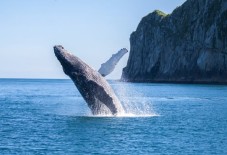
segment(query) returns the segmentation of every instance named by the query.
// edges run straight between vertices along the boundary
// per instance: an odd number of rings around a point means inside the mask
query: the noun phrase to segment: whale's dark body
[[[114,92],[108,83],[101,75],[101,74],[96,71],[89,66],[77,57],[67,52],[61,45],[56,45],[58,46],[54,46],[54,51],[56,56],[60,62],[66,75],[68,75],[72,80],[87,103],[89,107],[94,115],[105,114],[109,114],[116,115],[120,114],[124,112],[124,110],[120,102],[116,96]]]

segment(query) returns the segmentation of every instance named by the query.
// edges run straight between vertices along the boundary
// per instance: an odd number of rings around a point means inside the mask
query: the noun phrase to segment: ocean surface
[[[162,84],[132,83],[125,83],[113,81],[109,81],[127,112],[127,114],[120,117],[92,116],[85,102],[74,85],[70,80],[0,79],[0,155],[10,154],[77,154],[114,154],[118,155],[133,154],[138,155],[151,154],[160,155],[164,154],[185,155],[227,155],[227,86],[219,85]]]

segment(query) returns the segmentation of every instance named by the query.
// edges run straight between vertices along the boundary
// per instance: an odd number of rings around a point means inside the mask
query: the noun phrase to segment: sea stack
[[[169,82],[192,83],[227,83],[227,0],[187,0],[182,6],[178,7],[169,15],[157,10],[143,18],[139,24],[135,32],[132,33],[130,37],[130,51],[127,66],[123,69],[122,80],[136,82]]]

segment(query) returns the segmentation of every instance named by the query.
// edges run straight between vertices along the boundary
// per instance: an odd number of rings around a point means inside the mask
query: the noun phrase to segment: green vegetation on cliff
[[[130,37],[130,50],[129,59],[127,65],[123,70],[122,79],[128,81],[151,82],[174,82],[197,83],[227,83],[227,35],[225,35],[227,32],[227,0],[188,0],[181,6],[176,8],[172,13],[168,15],[158,10],[156,10],[143,18],[139,24],[135,32],[132,33]]]

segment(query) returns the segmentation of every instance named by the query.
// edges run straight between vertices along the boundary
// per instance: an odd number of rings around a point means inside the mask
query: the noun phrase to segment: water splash
[[[144,117],[142,118],[147,117],[155,117],[160,115],[142,115],[128,114],[124,113],[126,114],[121,114],[116,116],[112,115],[84,115],[79,117],[85,117],[100,118],[137,118],[142,117],[140,118]]]
[[[116,85],[112,85],[115,91],[125,110],[125,113],[121,114],[120,114],[116,117],[148,117],[159,116],[154,110],[152,105],[152,101],[134,88],[131,88],[134,86],[124,83],[120,83]]]
[[[158,115],[154,110],[151,101],[146,99],[146,97],[121,97],[121,102],[125,110],[125,114],[119,114],[119,116],[134,117],[147,117],[158,116]]]
[[[160,115],[154,111],[152,100],[153,102],[154,98],[147,96],[144,95],[143,92],[144,89],[142,87],[139,91],[137,86],[136,88],[135,85],[130,83],[114,82],[115,83],[111,83],[111,85],[123,106],[125,111],[125,113],[121,113],[115,116],[111,115],[110,112],[105,112],[97,113],[97,115],[93,115],[87,105],[87,104],[81,96],[77,97],[64,97],[60,102],[58,97],[57,101],[58,99],[58,104],[55,104],[54,109],[53,107],[53,112],[62,115],[72,116],[85,117],[153,117],[158,116]]]

